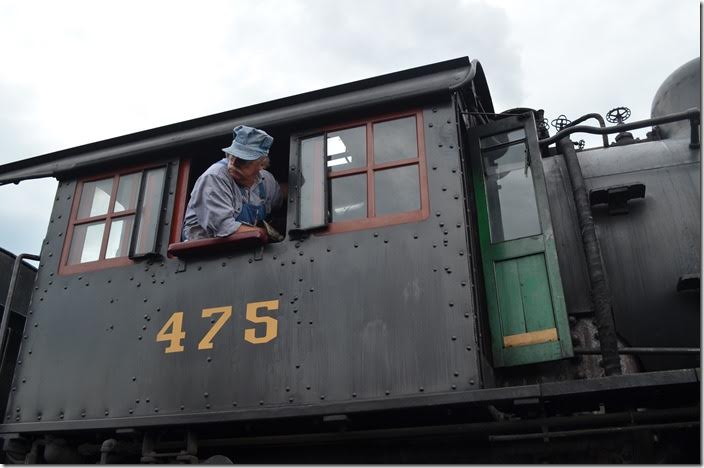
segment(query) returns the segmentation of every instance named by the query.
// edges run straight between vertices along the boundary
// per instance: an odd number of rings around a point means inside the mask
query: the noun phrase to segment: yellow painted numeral
[[[186,333],[182,330],[183,316],[183,312],[175,312],[164,325],[158,333],[156,337],[156,342],[169,341],[170,345],[165,349],[164,353],[184,352],[184,348],[181,342],[186,337]],[[171,328],[171,332],[166,331]]]
[[[254,328],[245,329],[245,341],[254,344],[266,343],[276,338],[278,331],[278,322],[275,318],[266,316],[260,317],[256,315],[258,308],[265,308],[268,310],[278,310],[279,306],[279,300],[274,300],[272,301],[268,301],[252,303],[247,303],[246,314],[246,319],[251,322],[256,323],[264,323],[266,326],[266,331],[264,337],[256,337]]]
[[[260,344],[269,342],[278,336],[278,319],[268,316],[258,316],[257,311],[262,308],[269,310],[279,310],[279,300],[247,303],[246,310],[246,319],[252,323],[265,325],[264,336],[257,337],[255,328],[247,328],[244,332],[244,340],[253,344]],[[156,342],[168,341],[169,345],[165,348],[164,353],[184,352],[184,347],[182,343],[186,336],[183,326],[183,312],[174,312],[156,335]],[[221,314],[198,344],[198,350],[214,349],[213,339],[232,316],[232,306],[221,306],[223,307],[207,308],[202,310],[202,317],[207,318],[217,314]]]
[[[219,307],[203,309],[202,313],[202,317],[209,317],[216,313],[220,313],[222,314],[207,333],[198,344],[198,350],[212,349],[213,345],[212,340],[224,325],[230,318],[232,314],[232,306],[225,306],[223,307]]]

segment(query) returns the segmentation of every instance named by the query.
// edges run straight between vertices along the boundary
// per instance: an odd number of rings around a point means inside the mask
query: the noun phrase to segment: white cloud
[[[15,253],[24,253],[39,254],[42,242],[46,234],[57,185],[56,181],[52,179],[23,181],[21,185],[10,185],[0,186],[0,227],[0,247]]]
[[[622,0],[615,2],[593,0],[567,3],[559,0],[524,1],[514,0],[489,0],[491,4],[504,6],[512,24],[511,32],[514,43],[524,39],[521,54],[525,73],[517,78],[523,83],[525,100],[520,104],[527,107],[543,108],[551,121],[561,113],[573,120],[584,114],[595,112],[603,114],[615,107],[626,106],[632,110],[631,121],[649,118],[651,103],[657,89],[667,76],[679,66],[699,55],[699,0],[685,0],[670,2],[655,0]],[[585,136],[585,140],[599,144],[600,137]],[[645,136],[644,130],[633,132],[637,136]]]
[[[93,0],[44,1],[30,0],[4,0],[0,6],[0,164],[74,146],[338,84],[466,55],[482,63],[497,111],[519,106],[543,108],[550,120],[562,113],[573,119],[585,113],[604,112],[620,104],[631,107],[634,119],[649,117],[650,103],[657,87],[673,69],[699,54],[699,1],[639,0],[566,2],[555,0],[453,0],[435,1],[407,0],[329,2],[324,0],[191,2],[180,0],[97,2]],[[24,182],[19,187],[0,187],[0,218],[5,226],[25,225],[28,232],[45,233],[55,185]],[[13,229],[0,229],[0,246],[13,250],[39,251],[18,238]],[[17,210],[28,202],[29,215]]]

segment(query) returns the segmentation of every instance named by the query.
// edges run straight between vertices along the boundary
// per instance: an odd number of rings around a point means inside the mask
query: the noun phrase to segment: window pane
[[[113,178],[84,183],[82,190],[77,219],[82,219],[94,216],[104,215],[108,212],[113,183]]]
[[[501,133],[493,136],[485,137],[481,139],[481,147],[484,149],[524,139],[526,137],[524,129],[520,127],[520,129],[513,130],[506,133]]]
[[[377,216],[392,213],[415,211],[420,210],[420,195],[419,174],[418,165],[412,165],[403,167],[374,172],[375,181],[376,211]]]
[[[323,157],[323,135],[301,140],[300,159],[300,167],[301,173],[299,229],[307,229],[326,225],[325,206],[325,194],[326,174]]]
[[[88,224],[75,226],[69,253],[68,264],[75,264],[89,262],[98,260],[103,237],[105,222],[97,222]]]
[[[126,257],[129,253],[129,249],[131,238],[134,219],[134,215],[129,216],[112,220],[105,258]]]
[[[366,218],[367,216],[367,174],[360,174],[358,175],[336,178],[331,180],[331,191],[332,221],[336,222],[348,220]]]
[[[366,166],[366,127],[362,126],[349,129],[331,132],[327,134],[327,166],[332,171],[338,171]]]
[[[121,176],[119,180],[118,189],[114,208],[113,212],[119,212],[133,209],[136,207],[139,190],[139,185],[141,178],[141,173],[136,173],[127,175]]]
[[[136,245],[134,251],[135,256],[154,252],[156,248],[156,240],[159,226],[166,170],[166,168],[162,167],[161,168],[150,170],[146,172],[144,185],[142,202],[140,208],[140,214]]]
[[[416,132],[416,120],[415,116],[378,123],[373,126],[374,142],[374,158],[375,164],[410,158],[416,158],[418,154]]]
[[[483,152],[483,162],[486,182],[487,200],[489,211],[491,238],[493,242],[497,242],[520,238],[541,233],[531,169],[526,163],[527,151],[524,142],[499,149]]]

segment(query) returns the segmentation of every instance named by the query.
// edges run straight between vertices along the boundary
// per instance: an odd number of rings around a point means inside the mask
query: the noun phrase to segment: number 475
[[[244,332],[244,340],[253,344],[267,343],[277,337],[278,331],[278,322],[275,318],[266,316],[257,316],[257,310],[263,308],[270,310],[278,310],[279,300],[249,303],[246,307],[246,319],[253,323],[265,323],[265,335],[257,338],[254,328],[247,328]],[[183,328],[183,312],[174,312],[156,335],[156,342],[167,341],[170,345],[164,349],[164,353],[172,353],[184,351],[183,341],[187,335]],[[221,314],[211,328],[200,341],[198,345],[198,350],[205,350],[213,348],[212,340],[230,318],[232,314],[232,306],[222,306],[224,307],[207,308],[202,310],[202,317],[207,318],[217,314]]]

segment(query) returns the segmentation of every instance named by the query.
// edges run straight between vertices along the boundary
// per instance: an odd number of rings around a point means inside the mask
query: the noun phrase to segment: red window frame
[[[179,166],[177,180],[177,184],[174,197],[174,204],[169,244],[169,250],[172,243],[181,243],[181,234],[185,217],[185,213],[187,206],[188,185],[190,173],[191,160],[183,157],[179,162]],[[169,252],[168,256],[171,258],[172,256]]]
[[[78,181],[73,197],[73,202],[66,231],[59,268],[58,275],[68,275],[134,264],[136,262],[127,256],[108,259],[105,258],[112,220],[136,215],[137,209],[126,210],[115,213],[114,209],[120,177],[131,174],[162,166],[164,163],[135,166],[118,171],[112,171],[90,176]],[[69,254],[75,231],[75,227],[101,221],[105,221],[99,256],[98,260],[70,265],[68,263]],[[107,214],[77,219],[83,188],[86,183],[92,182],[113,177],[113,182]],[[144,182],[140,179],[140,184]]]
[[[420,221],[428,218],[429,211],[428,187],[422,109],[414,109],[401,112],[397,112],[346,123],[342,125],[333,125],[320,129],[325,136],[330,132],[366,125],[366,139],[367,161],[365,167],[343,170],[334,172],[328,171],[326,175],[328,182],[336,178],[361,174],[367,174],[367,214],[366,218],[329,223],[325,229],[320,231],[317,235],[325,235]],[[374,173],[382,170],[409,166],[417,165],[419,169],[419,181],[421,206],[419,210],[376,216],[376,201],[375,194]],[[415,116],[416,126],[416,143],[418,152],[416,157],[376,164],[374,160],[374,124],[390,121]]]

